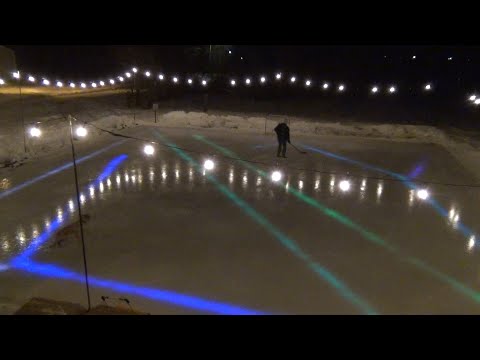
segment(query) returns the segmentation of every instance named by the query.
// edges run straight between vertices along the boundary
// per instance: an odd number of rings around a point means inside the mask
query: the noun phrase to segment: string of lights
[[[192,87],[196,85],[204,88],[208,86],[211,80],[208,75],[193,76],[189,75],[182,76],[174,75],[168,76],[162,72],[155,75],[149,70],[141,71],[134,66],[132,69],[117,76],[91,81],[82,81],[78,82],[57,80],[49,80],[48,78],[36,76],[29,74],[24,74],[19,71],[11,72],[11,79],[0,78],[0,86],[11,85],[20,85],[19,81],[31,86],[39,86],[61,89],[66,88],[83,90],[119,86],[133,80],[137,76],[142,76],[146,79],[155,79],[161,83],[176,85],[184,84]],[[253,77],[249,76],[241,77],[230,77],[226,76],[226,85],[232,88],[243,86],[248,87],[259,85],[264,87],[270,84],[277,84],[281,83],[291,85],[298,85],[308,89],[318,88],[325,92],[345,93],[343,92],[353,91],[353,88],[349,88],[346,83],[340,82],[317,81],[309,77],[300,78],[295,75],[288,76],[280,72],[276,72],[273,76],[261,75]],[[386,94],[392,95],[397,93],[401,90],[396,84],[387,84],[382,86],[379,84],[372,84],[368,86],[368,92],[373,95]],[[424,93],[434,92],[435,88],[432,82],[425,82],[419,90]],[[468,101],[475,105],[480,105],[480,98],[475,94],[467,95]]]

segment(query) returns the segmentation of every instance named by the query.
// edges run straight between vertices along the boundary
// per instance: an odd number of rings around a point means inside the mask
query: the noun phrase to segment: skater
[[[274,130],[276,132],[277,136],[278,144],[277,157],[280,157],[280,153],[282,153],[282,157],[286,158],[286,142],[290,143],[290,136],[289,129],[288,125],[284,122],[277,125]]]

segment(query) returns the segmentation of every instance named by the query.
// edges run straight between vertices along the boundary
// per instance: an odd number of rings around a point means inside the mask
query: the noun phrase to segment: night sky
[[[478,68],[480,61],[480,47],[468,46],[316,46],[254,46],[232,45],[232,55],[229,55],[226,71],[236,74],[248,74],[271,73],[277,71],[290,72],[325,79],[357,82],[393,81],[409,81],[414,82],[431,81],[454,85],[469,89],[474,88],[480,79]],[[205,70],[204,64],[192,57],[189,52],[190,46],[140,46],[136,45],[114,46],[26,46],[6,45],[16,51],[17,65],[24,71],[43,76],[66,78],[73,80],[108,76],[123,72],[134,64],[140,67],[169,72],[195,72]],[[411,59],[415,54],[416,60]]]

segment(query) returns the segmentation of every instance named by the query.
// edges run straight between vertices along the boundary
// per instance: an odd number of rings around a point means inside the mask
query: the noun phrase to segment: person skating
[[[290,134],[288,125],[284,122],[282,122],[275,127],[274,131],[276,132],[277,136],[278,144],[277,157],[280,157],[280,153],[282,157],[286,158],[286,142],[290,143]]]

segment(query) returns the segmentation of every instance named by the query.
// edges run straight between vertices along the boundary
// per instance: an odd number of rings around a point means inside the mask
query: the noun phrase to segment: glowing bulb
[[[426,84],[425,86],[425,90],[431,90],[431,84]]]
[[[265,83],[266,81],[266,79],[263,75],[260,79],[261,83]]]
[[[100,86],[104,86],[106,84],[102,81],[99,82]]]
[[[137,71],[137,68],[133,67],[132,70],[134,73],[137,73],[138,69]]]
[[[349,181],[347,180],[342,180],[341,182],[340,180],[339,187],[340,189],[345,192],[349,190],[350,190],[351,185]]]
[[[293,76],[293,78],[292,76],[290,80],[293,84],[296,80],[296,77]]]
[[[75,88],[77,86],[73,83],[71,83],[68,85],[72,88]]]
[[[452,220],[453,220],[455,213],[454,209],[450,209],[449,214],[449,219]]]
[[[79,137],[85,137],[87,134],[87,129],[85,127],[81,126],[76,129],[76,135]]]
[[[63,87],[63,83],[59,81],[57,81],[56,86],[59,87]]]
[[[232,51],[230,50],[227,52],[230,54],[232,54]]]
[[[176,83],[178,82],[178,78],[177,77],[173,77],[173,82]]]
[[[412,59],[416,59],[416,58],[415,54],[413,57],[412,55]]]
[[[118,78],[120,82],[123,82],[124,80],[125,79],[121,76],[118,77]]]
[[[145,145],[144,149],[144,153],[147,155],[153,155],[154,153],[154,147],[152,145],[148,144],[146,145]]]
[[[96,89],[97,85],[96,83],[92,83],[91,85],[94,89],[95,87]]]
[[[328,89],[329,85],[328,83],[324,83],[323,85],[323,89]]]
[[[5,83],[5,81],[4,80],[0,78],[0,85],[4,85]]]
[[[192,84],[193,82],[193,80],[191,79],[189,79],[187,80],[188,84]]]
[[[277,171],[274,171],[271,176],[271,180],[275,182],[277,182],[281,180],[282,176],[281,172]]]
[[[475,105],[479,105],[480,103],[480,99],[476,99],[474,102]]]
[[[281,79],[281,73],[277,73],[276,75],[276,79],[279,80]]]
[[[472,235],[469,240],[468,247],[469,251],[470,250],[475,246],[475,236]]]
[[[40,129],[36,127],[32,127],[30,130],[30,133],[31,137],[40,137],[41,135],[41,131]]]
[[[231,82],[231,86],[235,86],[236,82],[235,80],[231,80],[230,84]]]
[[[49,80],[45,79],[44,78],[42,82],[44,86],[45,84],[46,86],[50,85],[50,84]]]
[[[396,90],[397,89],[393,86],[392,85],[389,89],[390,94],[391,93],[394,93]]]
[[[450,62],[453,58],[452,57],[448,57],[448,59]]]
[[[374,86],[371,91],[374,93],[377,93],[378,91],[378,87]]]
[[[109,83],[113,85],[114,83],[115,85],[115,82],[112,78],[111,80],[110,78]]]
[[[202,80],[202,85],[205,86],[207,85],[207,81],[206,80]]]
[[[214,162],[211,160],[209,159],[204,162],[204,168],[207,170],[212,170],[214,167]]]
[[[476,98],[476,95],[471,95],[469,98],[469,100],[473,102]]]
[[[127,78],[130,78],[131,76],[132,75],[128,72],[125,73],[127,74],[125,74]]]
[[[80,84],[81,88],[86,88],[86,84],[84,83],[82,83]]]
[[[150,77],[151,73],[148,71],[146,71],[145,74],[146,77]]]
[[[17,72],[13,72],[12,74],[14,78],[19,79],[20,79],[20,74],[17,70]]]
[[[163,74],[159,74],[159,76],[158,76],[160,80],[163,80],[164,79],[164,75]]]
[[[340,85],[338,88],[339,91],[343,91],[345,89],[344,85]]]
[[[429,196],[429,192],[425,189],[422,189],[417,191],[417,197],[421,199],[422,200],[426,200]]]
[[[305,84],[307,87],[311,85],[311,81],[309,80],[308,79],[305,83]]]
[[[251,82],[251,81],[248,77],[245,81],[245,82],[248,86]]]
[[[29,76],[28,79],[28,81],[33,82],[35,82],[35,78],[33,76]]]

